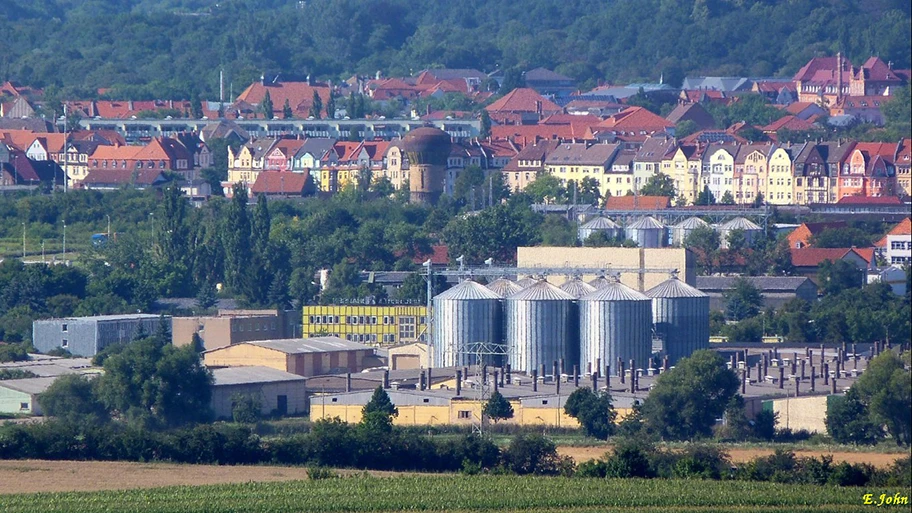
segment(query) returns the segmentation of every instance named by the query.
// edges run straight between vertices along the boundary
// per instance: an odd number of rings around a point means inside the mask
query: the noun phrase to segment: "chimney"
[[[425,371],[421,371],[419,377],[419,389],[423,392],[426,388],[426,376]]]
[[[574,365],[572,371],[573,375],[574,385],[575,387],[579,387],[579,370],[577,365]]]
[[[512,371],[511,364],[507,363],[505,369],[506,379],[506,383],[508,384],[512,383]]]
[[[493,376],[494,390],[496,392],[498,392],[499,388],[499,371],[495,369],[494,372]]]
[[[783,390],[784,386],[784,367],[780,364],[778,367],[778,388]]]
[[[457,397],[461,395],[462,383],[462,371],[458,370],[456,372],[455,380],[455,384],[456,390],[455,394]]]
[[[383,389],[389,389],[389,370],[384,370],[382,382],[382,385]]]
[[[552,366],[552,372],[553,378],[555,381],[559,381],[560,376],[558,373],[559,368],[558,365],[558,361],[554,359]]]
[[[837,104],[841,98],[842,93],[843,79],[843,70],[844,66],[841,52],[837,52],[837,57],[838,66],[837,73],[837,87],[836,98]]]
[[[538,388],[537,386],[538,382],[538,374],[536,370],[532,370],[532,388],[533,392],[537,392]]]
[[[591,375],[591,379],[593,393],[598,391],[598,373],[593,373]]]
[[[831,380],[831,394],[836,394],[837,392],[837,381],[835,378]]]
[[[427,370],[427,386],[429,389],[432,388],[432,369],[430,366]]]
[[[606,365],[605,368],[605,381],[606,391],[610,392],[611,370],[610,365]]]
[[[345,391],[347,392],[351,392],[352,390],[352,378],[351,373],[347,373],[346,376],[346,380]]]
[[[816,377],[815,373],[816,369],[812,366],[811,365],[810,371],[811,375],[810,376],[810,392],[814,392],[816,388]]]

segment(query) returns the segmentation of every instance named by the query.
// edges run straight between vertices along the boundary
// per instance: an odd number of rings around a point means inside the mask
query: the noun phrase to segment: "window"
[[[378,323],[378,319],[376,316],[372,316],[371,319],[371,323],[372,325],[376,325]]]
[[[458,419],[470,419],[471,417],[471,411],[469,410],[459,410],[457,416]]]
[[[416,318],[413,316],[403,316],[399,318],[399,339],[414,339],[416,336]]]
[[[61,326],[62,333],[63,332],[68,332],[68,325],[67,323],[63,323]]]
[[[68,346],[68,339],[62,339],[61,346],[63,348],[67,348]]]
[[[546,405],[548,404],[548,400],[542,400],[542,405]]]
[[[28,410],[29,408],[29,403],[27,402],[20,402],[20,410]]]
[[[423,403],[429,403],[429,399],[427,398],[423,398]]]

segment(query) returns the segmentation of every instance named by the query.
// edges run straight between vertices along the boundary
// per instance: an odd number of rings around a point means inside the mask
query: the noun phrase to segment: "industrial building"
[[[253,396],[260,401],[261,415],[293,415],[306,413],[307,407],[307,397],[304,377],[272,368],[259,366],[212,369],[214,380],[210,405],[215,417],[219,419],[232,417],[232,410],[237,395]]]
[[[176,347],[191,344],[194,334],[200,335],[205,351],[248,341],[293,338],[300,334],[299,321],[295,312],[271,310],[221,310],[214,316],[174,317],[172,321],[172,342]]]
[[[92,357],[103,349],[113,344],[130,342],[136,338],[137,333],[143,331],[150,335],[156,332],[161,322],[165,322],[168,329],[171,330],[171,316],[162,316],[147,314],[126,314],[124,315],[111,315],[37,320],[33,322],[33,347],[44,353],[56,349],[65,349],[75,356]]]
[[[710,299],[710,308],[716,310],[724,310],[726,304],[725,293],[733,289],[737,280],[742,278],[747,280],[754,286],[760,290],[764,308],[778,308],[793,299],[798,298],[810,302],[816,301],[818,288],[816,284],[808,278],[803,276],[786,277],[782,276],[750,276],[738,277],[698,276],[696,288],[708,295]]]
[[[517,266],[523,268],[570,268],[603,269],[610,270],[623,268],[628,269],[641,269],[642,272],[622,272],[620,278],[622,283],[640,292],[647,290],[666,280],[670,270],[677,269],[682,280],[692,286],[696,286],[697,266],[695,256],[691,251],[683,248],[623,248],[607,247],[599,248],[577,247],[518,247],[517,252]],[[573,277],[557,274],[547,276],[548,281],[559,286]],[[588,283],[600,275],[583,273],[582,279]]]
[[[349,341],[373,345],[395,345],[426,340],[428,327],[427,316],[427,307],[423,305],[308,305],[303,307],[302,330],[304,337],[330,336],[342,338]]]
[[[484,345],[499,346],[502,342],[502,321],[501,296],[489,289],[471,280],[466,280],[433,298],[435,320],[433,336],[434,343],[433,366],[438,367],[446,367],[476,364],[478,356],[486,363],[496,363],[487,355],[476,356],[480,347],[485,353]]]
[[[389,370],[403,370],[424,369],[430,366],[428,350],[428,345],[424,342],[413,342],[388,348],[387,353],[387,359]]]
[[[238,367],[263,366],[301,376],[313,376],[346,372],[360,372],[367,368],[379,366],[384,363],[376,357],[374,348],[335,337],[312,337],[314,338],[272,340],[241,343],[204,352],[203,357],[205,365],[209,367]]]
[[[0,381],[0,413],[28,415],[42,415],[43,411],[38,401],[38,396],[45,391],[58,378],[54,377],[39,377],[22,379]]]

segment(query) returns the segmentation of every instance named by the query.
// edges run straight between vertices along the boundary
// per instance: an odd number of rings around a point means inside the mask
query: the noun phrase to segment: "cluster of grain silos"
[[[582,369],[603,370],[605,365],[614,365],[619,358],[626,364],[633,359],[639,367],[646,367],[652,355],[653,328],[664,339],[666,353],[673,362],[699,349],[708,347],[709,327],[709,301],[707,295],[673,278],[642,294],[622,284],[618,280],[602,277],[588,284],[577,278],[569,279],[560,289],[542,279],[528,279],[533,283],[525,288],[503,277],[486,286],[467,280],[434,298],[433,363],[435,367],[472,365],[479,361],[472,349],[482,344],[506,355],[504,361],[492,356],[482,357],[481,363],[508,364],[516,371],[529,373],[542,367],[550,369],[554,362],[563,362],[565,371],[577,365]]]

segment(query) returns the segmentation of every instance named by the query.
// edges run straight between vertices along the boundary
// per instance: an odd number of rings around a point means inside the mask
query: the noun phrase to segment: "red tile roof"
[[[253,105],[259,105],[268,90],[275,114],[281,115],[286,99],[297,117],[309,117],[314,91],[318,93],[324,106],[328,103],[330,92],[329,87],[323,86],[312,86],[304,82],[281,82],[266,86],[259,81],[253,83],[238,96],[236,100]]]
[[[606,199],[605,210],[654,210],[670,208],[671,204],[671,198],[664,196],[611,196]]]
[[[902,205],[901,201],[898,197],[892,196],[882,196],[878,197],[868,196],[845,196],[837,201],[838,206],[839,205]]]
[[[599,128],[607,128],[616,132],[636,132],[645,131],[650,133],[675,127],[675,124],[653,113],[642,107],[634,106],[626,109],[610,117],[598,124]]]
[[[795,131],[802,130],[810,130],[814,128],[814,126],[811,122],[804,120],[792,115],[787,115],[761,128],[762,131],[768,133],[773,133],[782,129],[786,129]]]
[[[887,237],[891,235],[912,235],[912,220],[908,217],[907,217],[895,226],[880,240],[874,244],[877,247],[885,247],[887,242]]]
[[[549,100],[532,89],[528,88],[517,88],[507,94],[503,97],[486,107],[486,110],[491,113],[504,112],[526,112],[530,113],[539,112],[539,105],[541,113],[547,115],[561,112],[561,107]]]
[[[259,173],[255,182],[251,188],[251,193],[255,195],[258,194],[277,195],[298,196],[303,194],[307,183],[310,178],[308,171],[303,173],[267,171]]]
[[[844,258],[850,252],[855,250],[852,248],[790,248],[792,265],[796,267],[815,267],[825,260],[829,260],[835,262]]]
[[[576,125],[498,125],[491,128],[491,137],[495,140],[509,140],[523,146],[541,140],[591,140],[595,139],[590,129],[578,129]]]
[[[161,170],[155,169],[142,169],[138,170],[126,169],[97,169],[89,172],[87,176],[82,180],[83,185],[128,185],[132,184],[149,186],[159,182],[165,181]]]
[[[449,264],[448,246],[444,245],[432,245],[430,254],[418,254],[413,258],[413,262],[420,265],[430,258],[432,265],[445,265]]]

